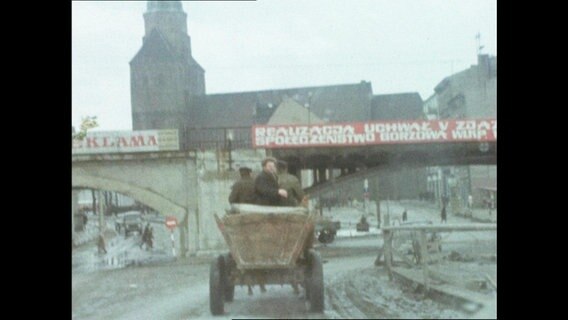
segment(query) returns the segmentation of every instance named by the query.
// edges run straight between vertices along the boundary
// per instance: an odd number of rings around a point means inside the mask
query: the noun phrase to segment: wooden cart
[[[289,284],[297,288],[304,287],[305,295],[310,304],[310,310],[316,312],[322,312],[324,307],[323,270],[320,255],[310,248],[314,238],[314,215],[308,213],[307,209],[300,207],[276,207],[241,204],[235,205],[221,219],[215,214],[217,224],[230,250],[228,254],[218,256],[212,263],[210,269],[210,307],[212,315],[218,315],[224,313],[224,302],[233,301],[235,285],[245,285],[249,286],[275,284]]]

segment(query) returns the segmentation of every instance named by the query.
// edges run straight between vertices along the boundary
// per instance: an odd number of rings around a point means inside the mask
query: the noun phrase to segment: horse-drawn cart
[[[210,273],[210,307],[212,314],[216,315],[224,313],[224,302],[233,301],[235,285],[245,285],[249,286],[275,284],[289,284],[296,288],[301,285],[305,290],[305,297],[310,303],[310,311],[322,312],[324,305],[323,270],[320,254],[311,249],[314,236],[314,215],[308,213],[307,209],[300,207],[276,207],[241,204],[235,205],[221,218],[215,215],[218,226],[230,250],[228,254],[218,256],[211,264]]]

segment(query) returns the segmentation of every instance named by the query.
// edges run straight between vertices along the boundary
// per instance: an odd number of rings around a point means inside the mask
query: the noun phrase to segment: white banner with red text
[[[167,130],[152,130],[130,131],[108,131],[88,132],[85,138],[81,140],[73,140],[72,150],[72,154],[116,153],[143,152],[179,150],[179,138],[177,129],[169,129]]]
[[[465,119],[463,120],[414,120],[357,122],[353,123],[337,123],[306,125],[278,125],[274,126],[258,125],[252,127],[253,148],[287,148],[310,147],[359,146],[389,144],[406,144],[444,142],[495,142],[497,138],[497,119]]]

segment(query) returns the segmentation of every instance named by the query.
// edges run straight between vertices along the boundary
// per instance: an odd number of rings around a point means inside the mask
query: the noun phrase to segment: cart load
[[[314,236],[314,224],[315,216],[303,207],[278,207],[243,204],[232,205],[231,210],[227,210],[227,214],[220,218],[214,214],[217,224],[230,250],[229,254],[221,255],[214,260],[211,266],[210,281],[210,305],[212,314],[216,315],[224,312],[224,302],[229,302],[233,300],[235,285],[246,285],[250,287],[255,285],[280,284],[291,284],[296,291],[299,286],[305,289],[305,296],[310,303],[310,310],[318,312],[323,312],[323,271],[321,259],[318,253],[311,249]]]

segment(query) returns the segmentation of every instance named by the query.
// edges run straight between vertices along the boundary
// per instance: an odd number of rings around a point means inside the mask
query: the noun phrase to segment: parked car
[[[365,216],[362,216],[359,223],[357,223],[356,228],[357,231],[368,232],[369,230],[369,225],[367,221]]]
[[[124,232],[126,238],[130,234],[134,232],[142,233],[143,226],[143,222],[142,217],[140,212],[128,212],[119,216],[118,220],[115,225],[116,231],[119,233]]]

